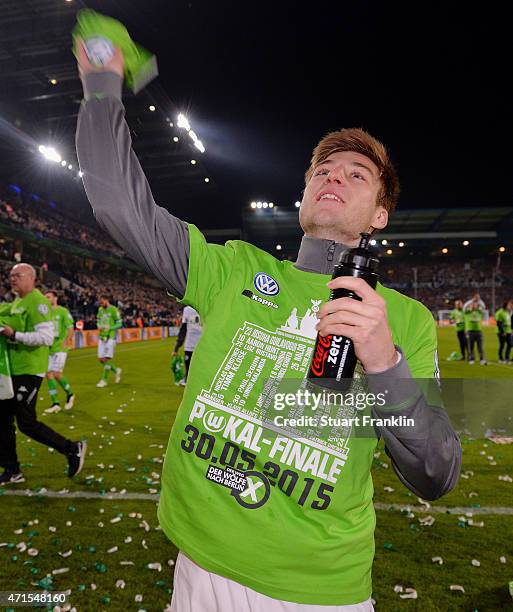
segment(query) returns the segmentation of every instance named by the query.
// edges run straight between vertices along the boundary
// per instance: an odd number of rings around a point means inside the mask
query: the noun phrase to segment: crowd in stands
[[[33,196],[23,197],[15,192],[7,190],[3,187],[0,191],[0,224],[6,225],[31,232],[38,238],[50,238],[72,243],[79,246],[112,256],[123,257],[125,252],[120,248],[98,227],[91,227],[74,221],[53,209],[49,204],[33,200]]]
[[[463,262],[454,260],[450,261],[442,261],[438,259],[429,263],[411,260],[407,262],[383,262],[380,269],[381,281],[385,286],[396,289],[403,294],[416,298],[429,308],[436,317],[438,310],[452,309],[454,300],[459,299],[465,300],[469,299],[473,293],[478,292],[490,311],[492,307],[494,290],[496,307],[506,300],[513,299],[513,263],[508,259],[501,262],[498,268],[496,260],[474,259]],[[492,281],[495,271],[495,277]]]

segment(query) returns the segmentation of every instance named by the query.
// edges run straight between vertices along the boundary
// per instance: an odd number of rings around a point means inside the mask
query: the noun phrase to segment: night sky
[[[278,0],[253,2],[157,0],[96,0],[86,4],[124,22],[133,39],[157,54],[160,76],[143,95],[166,95],[175,107],[186,111],[193,127],[208,149],[201,161],[213,182],[204,201],[185,218],[204,227],[235,227],[240,224],[240,211],[257,198],[289,206],[302,195],[303,175],[316,142],[328,131],[344,127],[363,127],[386,143],[397,165],[402,186],[399,208],[451,207],[513,205],[511,82],[512,65],[510,20],[491,4],[448,3],[292,2]],[[158,202],[182,213],[179,203],[167,202],[164,186],[154,186]]]

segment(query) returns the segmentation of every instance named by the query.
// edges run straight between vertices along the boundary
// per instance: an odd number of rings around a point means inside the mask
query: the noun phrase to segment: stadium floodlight
[[[505,253],[506,248],[504,246],[500,246],[502,247],[499,247],[499,252],[503,253],[504,251]]]
[[[282,250],[282,246],[279,244],[276,245],[276,250]]]
[[[68,167],[69,170],[72,170],[73,168],[72,164],[69,164]]]
[[[175,126],[174,125],[173,122],[169,122],[169,125],[171,128]]]
[[[195,165],[197,163],[195,159],[191,159],[191,162],[189,162],[193,165]]]
[[[38,148],[39,152],[48,160],[57,163],[61,162],[61,157],[53,147],[47,147],[41,144]]]
[[[78,177],[82,178],[84,174],[82,171],[79,171],[78,173]]]
[[[375,246],[377,242],[376,239],[371,239],[370,241],[370,245]]]
[[[448,253],[448,249],[449,248],[446,247],[442,248],[442,252],[443,254],[447,254]]]
[[[177,118],[177,126],[180,128],[186,129],[188,131],[192,130],[189,122],[187,118],[181,113],[180,112]]]
[[[179,139],[176,135],[175,137],[174,135],[173,140],[175,143],[179,141]]]
[[[55,86],[57,83],[58,82],[57,79],[53,78],[51,80],[50,78],[50,83]]]
[[[258,201],[256,205],[258,209],[261,209],[262,207],[262,202]]]
[[[150,111],[153,112],[157,109],[156,108],[154,105],[150,105],[149,108]]]
[[[200,150],[201,154],[205,152],[205,148],[201,140],[196,140],[194,143],[194,144],[198,150]]]
[[[398,246],[400,247],[404,247],[405,245],[405,243],[401,241],[402,242],[399,242]]]
[[[274,207],[274,203],[272,202],[269,203],[269,208],[273,208]]]
[[[299,208],[301,204],[300,201],[296,201],[295,203],[295,207],[298,208]]]
[[[262,206],[264,207],[262,208],[268,208],[268,204],[267,202],[263,202]]]
[[[66,167],[67,163],[66,160],[62,160],[61,162],[61,166],[64,167]]]
[[[256,209],[257,205],[258,204],[254,201],[250,203],[252,204],[250,205],[252,209]]]
[[[469,242],[468,240],[464,240],[462,244],[464,246],[469,246]]]
[[[385,239],[384,238],[381,242],[382,245],[387,245],[388,243],[389,242]]]
[[[191,129],[188,133],[191,138],[193,141],[194,142],[198,141],[198,138],[195,132]]]
[[[207,183],[211,180],[207,177],[205,177],[204,182]]]
[[[393,250],[391,249],[387,249],[386,253],[387,255],[391,255],[393,254]]]

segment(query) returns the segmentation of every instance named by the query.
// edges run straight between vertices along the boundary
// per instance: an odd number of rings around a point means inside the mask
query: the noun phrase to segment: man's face
[[[20,265],[15,265],[10,272],[10,281],[12,290],[17,294],[23,296],[32,291],[35,285],[35,279],[32,272],[28,266]]]
[[[328,237],[335,233],[342,234],[352,241],[358,241],[360,232],[368,231],[371,226],[381,229],[387,225],[388,215],[384,207],[376,207],[377,198],[381,185],[378,168],[371,160],[359,153],[348,151],[332,153],[324,162],[316,167],[305,189],[300,211],[300,223],[306,235],[317,237]]]
[[[57,298],[55,294],[51,292],[47,292],[46,294],[45,292],[45,297],[48,299],[52,306],[53,307],[55,307],[57,304]]]
[[[105,298],[100,298],[100,303],[101,307],[105,308],[108,307],[109,303],[107,299]]]
[[[455,308],[459,309],[462,308],[463,304],[461,300],[456,300],[455,303]]]

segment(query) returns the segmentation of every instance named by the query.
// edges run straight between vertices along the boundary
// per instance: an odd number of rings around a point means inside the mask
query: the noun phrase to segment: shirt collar
[[[325,274],[332,274],[335,266],[338,262],[341,254],[349,248],[348,246],[331,240],[311,237],[303,236],[298,254],[297,260],[294,265],[297,268],[304,271]]]

